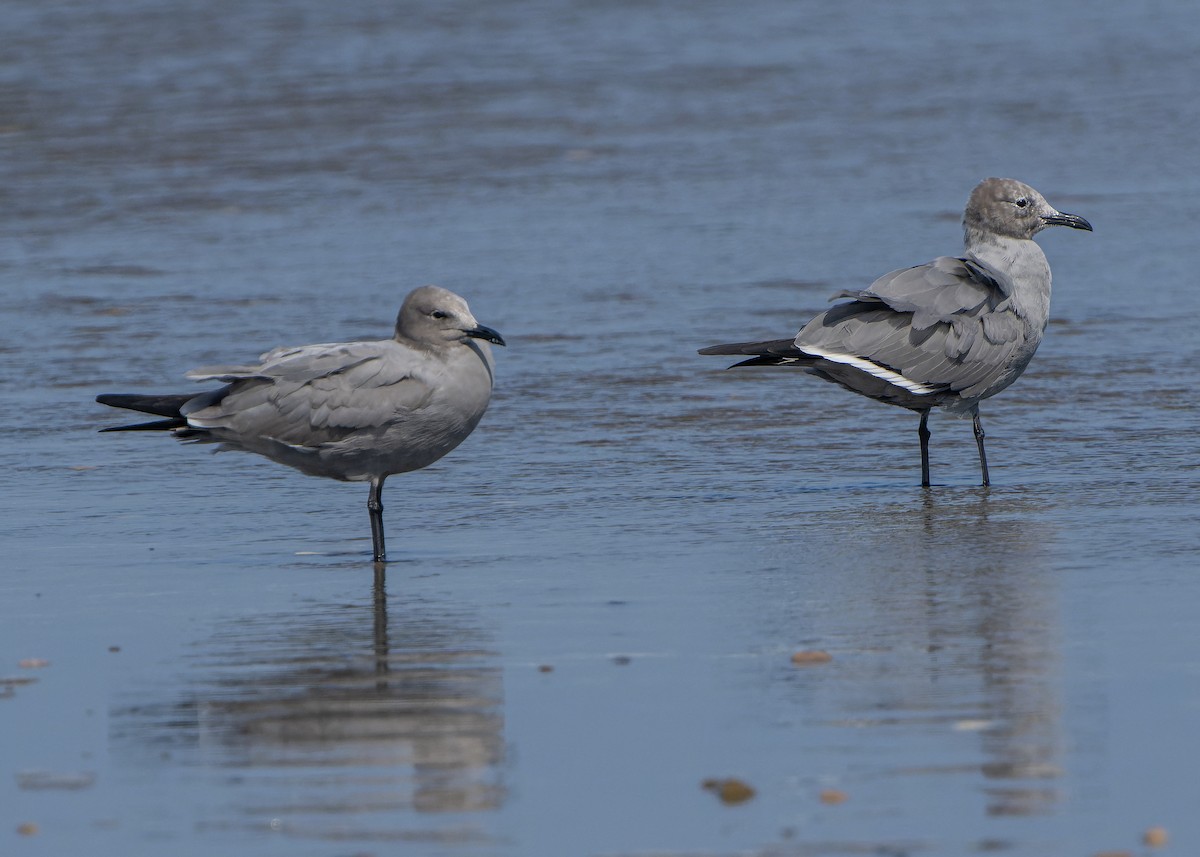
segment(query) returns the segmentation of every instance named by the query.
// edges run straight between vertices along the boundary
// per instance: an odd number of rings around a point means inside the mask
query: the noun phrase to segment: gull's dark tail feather
[[[196,394],[149,395],[135,394],[104,394],[97,396],[96,401],[102,404],[163,417],[167,419],[143,423],[105,428],[101,432],[168,430],[183,428],[187,426],[186,420],[179,411],[185,403],[194,398]]]
[[[793,338],[777,340],[726,344],[713,346],[702,349],[697,353],[704,355],[740,355],[751,356],[751,359],[739,362],[728,368],[735,368],[745,366],[761,366],[793,364],[809,365],[816,359],[796,349]]]

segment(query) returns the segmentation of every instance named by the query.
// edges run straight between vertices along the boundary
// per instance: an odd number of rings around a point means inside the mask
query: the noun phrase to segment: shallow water
[[[7,4],[0,65],[0,387],[3,391],[0,512],[0,854],[562,855],[1085,854],[1142,847],[1142,831],[1162,824],[1177,855],[1200,851],[1193,731],[1200,700],[1194,617],[1200,600],[1197,441],[1191,369],[1200,355],[1195,281],[1197,13],[1178,4],[1013,3],[989,12],[953,4],[691,3],[200,4],[126,2]],[[272,346],[386,335],[403,294],[427,281],[464,293],[480,321],[504,332],[494,404],[473,438],[433,468],[391,480],[385,495],[391,555],[385,586],[373,580],[364,487],[313,480],[247,456],[182,447],[165,437],[95,435],[120,416],[91,402],[98,391],[174,390],[189,367],[248,359]],[[933,490],[920,491],[915,418],[788,371],[729,372],[694,349],[717,341],[789,335],[837,290],[959,248],[958,213],[970,187],[984,175],[1016,175],[1095,225],[1095,234],[1053,229],[1040,239],[1056,272],[1053,323],[1028,374],[984,408],[994,486],[979,489],[970,423],[933,416]],[[701,782],[733,775],[755,787],[752,801],[724,807]],[[801,648],[829,651],[831,663],[797,668],[789,657]]]

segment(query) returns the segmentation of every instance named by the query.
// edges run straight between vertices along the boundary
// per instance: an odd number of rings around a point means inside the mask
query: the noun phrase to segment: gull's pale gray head
[[[479,324],[472,314],[466,301],[457,294],[436,286],[423,286],[412,291],[406,298],[400,310],[396,325],[396,337],[424,345],[445,345],[473,338],[481,339],[499,345],[505,345],[503,338],[494,330]]]
[[[1060,212],[1050,205],[1038,191],[1026,184],[1015,179],[988,178],[978,184],[971,193],[963,217],[964,230],[1022,239],[1029,239],[1046,227],[1057,225],[1092,231],[1090,223],[1082,217]]]

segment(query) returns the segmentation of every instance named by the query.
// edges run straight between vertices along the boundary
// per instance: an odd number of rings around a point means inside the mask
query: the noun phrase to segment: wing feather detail
[[[920,396],[953,393],[968,398],[981,395],[1005,378],[1027,337],[1027,326],[1013,309],[1000,281],[975,261],[941,256],[927,264],[888,273],[861,291],[839,293],[838,297],[852,299],[831,308],[802,328],[794,343],[797,350],[822,359],[854,367]],[[847,383],[846,373],[838,371],[837,381]]]
[[[242,436],[267,438],[293,446],[313,448],[342,439],[349,433],[380,429],[422,409],[429,401],[435,386],[420,376],[422,363],[409,348],[390,340],[378,342],[340,343],[276,349],[263,355],[263,363],[257,366],[208,367],[187,374],[197,380],[221,380],[231,385],[220,401],[184,413],[190,424],[197,428],[224,429]]]

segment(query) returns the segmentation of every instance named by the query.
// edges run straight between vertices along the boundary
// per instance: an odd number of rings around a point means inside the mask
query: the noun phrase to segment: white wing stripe
[[[797,346],[801,351],[811,356],[842,364],[851,366],[915,394],[931,394],[940,390],[908,378],[899,373],[864,358],[829,351],[819,348],[808,346]]]

